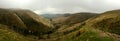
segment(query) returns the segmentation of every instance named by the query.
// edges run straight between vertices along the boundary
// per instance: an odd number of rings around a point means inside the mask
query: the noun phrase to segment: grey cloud
[[[28,3],[24,3],[14,2],[15,0],[10,1],[12,0],[0,0],[0,7],[3,8],[18,8],[31,9],[31,10],[43,13],[68,13],[83,12],[103,12],[109,10],[115,9],[119,9],[120,8],[120,4],[119,6],[120,2],[117,0],[26,0],[29,1]],[[25,0],[20,0],[24,2]]]

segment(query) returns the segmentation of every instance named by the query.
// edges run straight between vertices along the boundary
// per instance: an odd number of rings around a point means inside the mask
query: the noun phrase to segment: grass
[[[106,12],[92,19],[91,17],[91,19],[86,21],[86,25],[84,26],[79,30],[72,32],[69,34],[63,37],[60,38],[63,40],[58,39],[61,41],[116,41],[116,38],[120,38],[118,37],[110,36],[114,34],[112,33],[119,34],[120,34],[120,15],[119,17],[120,13],[120,11],[119,13],[120,9],[119,11],[114,11]]]
[[[19,34],[12,31],[0,29],[0,41],[35,41],[32,39],[28,39],[30,38],[24,37],[24,36]]]
[[[114,41],[114,39],[113,38],[106,35],[105,36],[101,36],[100,34],[101,32],[100,31],[96,31],[96,29],[87,27],[86,26],[77,31],[73,32],[69,34],[63,38],[62,37],[62,41]],[[103,31],[102,33],[104,33]]]
[[[111,12],[106,12],[93,19],[88,21],[88,23],[87,21],[88,25],[90,25],[95,28],[97,28],[101,30],[106,31],[117,34],[120,34],[120,15],[119,17],[120,13],[119,11],[109,11]]]

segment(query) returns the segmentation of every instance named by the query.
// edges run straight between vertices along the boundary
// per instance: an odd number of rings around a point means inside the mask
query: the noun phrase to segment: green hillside
[[[53,34],[51,34],[52,39],[58,41],[120,41],[120,37],[119,32],[120,34],[119,29],[120,31],[119,27],[120,25],[119,24],[120,20],[118,19],[120,19],[119,14],[120,16],[120,10],[115,10],[111,11],[108,11],[101,14],[97,16],[91,18],[81,23],[73,24],[71,25],[73,26],[68,27],[70,26],[65,26],[61,29],[60,27],[57,32]]]
[[[120,10],[112,10],[114,11],[110,11],[103,13],[95,18],[91,19],[92,20],[87,21],[89,25],[90,25],[95,28],[97,28],[101,30],[106,31],[113,33],[120,34],[120,15],[119,17],[120,13]]]
[[[45,17],[42,17],[29,10],[15,9],[0,9],[0,41],[120,41],[120,15],[119,17],[120,13],[120,10],[117,10],[109,11],[99,14],[92,13],[88,13],[84,12],[85,13],[79,13],[68,15],[62,16],[57,18],[53,18],[53,20],[52,21],[48,21],[50,20],[43,18]]]
[[[15,32],[12,30],[8,29],[9,27],[5,25],[1,25],[0,23],[0,41],[36,41],[33,39],[31,39],[20,34]]]

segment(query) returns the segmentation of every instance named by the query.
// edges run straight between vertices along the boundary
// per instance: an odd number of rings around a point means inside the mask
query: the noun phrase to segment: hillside
[[[120,10],[112,10],[114,11],[110,11],[103,13],[95,18],[91,18],[91,19],[87,21],[88,24],[93,27],[98,28],[101,30],[107,31],[113,33],[120,34],[119,30],[120,32],[120,15],[119,17],[120,13]]]
[[[12,30],[8,29],[9,27],[5,25],[0,24],[0,41],[35,41],[35,40],[24,36],[20,34],[15,32]]]
[[[29,30],[32,30],[32,31],[38,31],[40,33],[40,32],[47,32],[49,30],[54,27],[53,26],[50,21],[34,13],[35,12],[29,11],[29,10],[14,10],[15,13],[16,13],[16,15],[18,15],[20,19],[21,18],[22,21],[24,22],[24,23],[27,26]],[[34,27],[34,28],[33,28]],[[41,29],[42,28],[42,29]],[[41,30],[40,29],[41,29]]]
[[[119,14],[120,16],[120,10],[114,10],[112,11],[108,11],[101,14],[97,16],[91,18],[81,23],[73,24],[71,25],[73,26],[68,27],[70,26],[63,26],[65,27],[61,29],[60,27],[57,31],[58,32],[56,32],[52,34],[51,34],[50,38],[51,37],[50,39],[46,40],[47,41],[51,40],[52,41],[120,41],[120,36],[119,32],[120,28],[119,30],[119,24],[120,20],[118,19],[120,19]]]
[[[84,22],[86,23],[83,25],[82,24],[82,28],[80,25],[81,28],[79,30],[73,31],[70,33],[60,38],[63,38],[59,40],[64,41],[120,41],[120,37],[119,33],[120,35],[119,31],[120,29],[119,28],[119,24],[120,20],[118,19],[120,19],[119,14],[120,16],[120,10],[115,10],[111,11],[108,11],[103,13],[98,16],[91,18]]]
[[[22,29],[26,29],[26,27],[24,23],[13,11],[6,9],[0,9],[0,24],[2,24],[7,25],[11,27],[15,27],[16,26],[18,28]]]
[[[49,20],[44,18],[45,17],[40,16],[29,10],[17,9],[0,9],[0,41],[120,41],[120,24],[119,26],[120,20],[119,21],[120,17],[120,10],[118,10],[108,11],[100,14],[92,13],[87,13],[87,12],[71,14],[69,15],[67,14],[57,18],[53,18],[50,22]]]
[[[11,30],[16,33],[21,34],[19,35],[24,35],[24,37],[28,36],[30,39],[31,37],[30,38],[29,35],[36,36],[37,39],[37,37],[40,38],[43,36],[41,35],[48,34],[46,33],[52,30],[53,27],[54,29],[54,27],[49,20],[46,19],[40,16],[29,10],[17,9],[0,9],[0,24],[8,26],[9,27],[6,27],[6,28],[1,26],[0,28],[3,30],[7,28],[7,30],[10,29],[10,33],[11,31]]]
[[[68,25],[79,23],[84,21],[88,19],[97,15],[96,13],[92,13],[82,12],[81,13],[77,13],[69,15],[70,16],[66,16],[55,18],[53,19],[53,23],[54,21],[56,25],[57,24]]]
[[[84,21],[88,20],[90,18],[97,16],[99,14],[93,13],[89,13],[86,12],[82,13],[78,13],[72,14],[68,16],[59,17],[54,19],[53,20],[53,21],[56,27],[57,25],[57,28],[60,28],[56,30],[55,33],[66,33],[70,32],[69,33],[74,30],[79,29],[79,26],[84,25]],[[71,30],[69,30],[69,29],[70,29]],[[67,31],[68,32],[66,32],[66,31]]]

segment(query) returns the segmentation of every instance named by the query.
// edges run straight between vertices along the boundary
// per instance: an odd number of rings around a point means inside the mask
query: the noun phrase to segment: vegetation
[[[97,15],[99,14],[93,13],[88,13],[84,12],[82,13],[78,13],[72,14],[66,17],[59,17],[52,20],[54,21],[58,24],[67,25],[71,26],[70,25],[83,22],[88,19]],[[68,22],[68,20],[69,20],[69,21]],[[57,21],[59,22],[56,22]]]
[[[106,12],[101,14],[87,13],[83,12],[85,13],[68,14],[64,15],[59,18],[53,18],[50,22],[49,20],[42,17],[29,10],[23,10],[17,9],[19,10],[13,9],[15,10],[7,9],[0,9],[0,41],[120,41],[120,15],[119,17],[120,13],[120,10],[115,10]],[[52,23],[53,22],[55,23]],[[37,40],[38,39],[40,40]]]
[[[20,34],[23,35],[28,36],[29,35],[33,35],[38,37],[41,38],[43,34],[47,34],[47,32],[52,31],[50,30],[54,27],[49,20],[45,19],[42,17],[29,10],[15,9],[0,9],[0,24],[9,26],[7,28],[7,30],[9,29],[15,31],[15,32]],[[6,29],[6,28],[5,28],[1,26],[1,29]]]
[[[0,41],[36,41],[33,39],[31,39],[19,34],[20,33],[17,33],[12,30],[8,29],[8,26],[4,25],[0,25]]]
[[[116,10],[114,11],[109,11],[104,13],[93,19],[88,21],[88,24],[92,24],[90,25],[96,28],[98,28],[104,31],[112,32],[113,33],[120,34],[120,15],[119,17],[120,13],[119,11],[120,11],[120,10]]]
[[[50,36],[54,36],[56,39],[57,37],[56,41],[120,41],[119,38],[120,40],[119,35],[116,34],[119,34],[119,29],[120,31],[119,27],[120,17],[119,18],[120,12],[117,10],[114,11],[109,11],[99,15],[100,16],[96,16],[87,20],[88,21],[83,22],[83,25],[79,25],[79,23],[75,25],[73,23],[72,26],[68,27],[70,26],[65,26],[60,28],[57,30],[57,34],[54,34]],[[65,31],[66,34],[64,34]],[[76,28],[78,29],[75,29]]]
[[[86,26],[82,28],[81,29],[71,33],[66,36],[65,37],[65,41],[114,41],[114,40],[111,36],[110,38],[107,34],[103,34],[106,33],[99,30],[93,28],[87,27]]]

